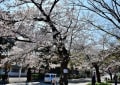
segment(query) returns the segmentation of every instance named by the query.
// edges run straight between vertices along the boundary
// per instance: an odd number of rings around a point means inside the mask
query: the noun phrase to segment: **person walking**
[[[93,72],[92,79],[92,85],[95,85],[96,83],[96,79],[95,72]]]
[[[117,81],[118,77],[115,72],[114,79],[115,85],[117,85]]]
[[[27,82],[31,82],[32,81],[32,77],[31,79],[32,75],[31,72],[31,68],[28,68],[27,75]]]

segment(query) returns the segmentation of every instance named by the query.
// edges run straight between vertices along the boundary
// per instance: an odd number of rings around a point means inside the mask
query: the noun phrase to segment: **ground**
[[[44,83],[43,81],[37,82],[33,82],[26,84],[26,78],[21,78],[15,77],[17,78],[9,78],[10,82],[10,84],[5,84],[8,85],[52,85],[49,83]],[[91,79],[89,78],[83,78],[79,79],[74,79],[70,80],[68,85],[85,85],[91,81]],[[115,83],[111,84],[114,85],[114,84]],[[120,84],[116,84],[119,85],[120,85]],[[1,83],[0,85],[2,85]],[[19,83],[18,84],[18,82],[19,82]],[[20,83],[21,82],[23,83]],[[58,85],[58,84],[57,83],[57,85]]]

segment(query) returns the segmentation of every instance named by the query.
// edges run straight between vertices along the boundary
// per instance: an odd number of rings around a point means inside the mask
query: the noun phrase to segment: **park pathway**
[[[17,78],[19,77],[15,78],[9,78],[10,82],[10,84],[5,84],[8,85],[52,85],[50,84],[44,83],[43,81],[39,82],[33,82],[26,84],[26,78],[22,77],[23,78]],[[67,85],[87,85],[90,81],[91,83],[91,79],[89,78],[83,78],[79,79],[73,79],[69,80],[69,84]],[[112,85],[115,85],[113,82]],[[119,85],[120,85],[120,84],[116,84]],[[0,85],[2,85],[1,83]]]

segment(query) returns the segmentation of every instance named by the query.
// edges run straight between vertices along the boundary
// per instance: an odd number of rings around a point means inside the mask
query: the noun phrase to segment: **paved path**
[[[6,84],[7,85],[51,85],[51,84],[40,82],[34,82],[30,83],[26,83],[28,84],[24,83],[18,83]],[[70,83],[67,85],[86,85],[90,82],[85,82],[83,83]],[[113,82],[112,85],[115,85]],[[118,84],[116,85],[120,85],[120,84]],[[2,85],[1,83],[0,85]],[[57,85],[58,85],[58,84],[57,83]]]
[[[40,82],[33,82],[29,83],[17,83],[5,84],[8,85],[41,85]]]
[[[70,83],[67,85],[86,85],[90,82],[85,82],[87,83]]]
[[[15,78],[9,78],[9,80],[11,84],[5,84],[7,85],[50,85],[52,84],[45,83],[41,81],[42,82],[36,82],[28,83],[26,84],[26,78],[22,77],[23,78],[17,78],[19,77]],[[89,78],[83,78],[79,79],[73,79],[69,80],[69,84],[67,85],[86,85],[92,80]],[[112,85],[115,85],[113,82]],[[120,85],[120,84],[116,84],[119,85]],[[1,83],[0,85],[2,85]],[[20,84],[20,82],[21,82],[21,83]],[[58,84],[57,83],[57,85],[58,85]]]
[[[25,82],[26,82],[27,78],[23,77],[18,78],[20,77],[11,77],[10,79],[9,77],[9,82],[12,83]]]
[[[52,84],[42,83],[37,82],[33,82],[31,83],[26,83],[28,84],[24,83],[18,83],[6,84],[7,85],[50,85]],[[87,85],[87,83],[70,83],[67,85]],[[1,85],[1,84],[0,83],[0,85]],[[58,84],[57,83],[57,85],[58,85]]]

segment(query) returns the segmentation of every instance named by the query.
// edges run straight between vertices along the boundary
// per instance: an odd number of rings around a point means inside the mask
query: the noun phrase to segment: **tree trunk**
[[[57,29],[55,25],[51,19],[50,15],[52,11],[56,4],[59,0],[54,0],[54,2],[51,8],[50,9],[49,13],[47,14],[44,10],[42,6],[44,2],[43,3],[44,0],[41,1],[41,4],[37,5],[39,4],[37,3],[33,0],[31,0],[32,2],[33,3],[34,3],[39,10],[43,15],[45,18],[34,18],[35,20],[42,21],[46,22],[50,27],[52,31],[53,36],[52,34],[53,40],[53,45],[55,45],[57,49],[56,51],[58,52],[55,52],[59,54],[58,55],[61,60],[61,72],[60,85],[68,85],[67,77],[67,73],[62,72],[66,69],[67,69],[67,66],[70,58],[69,57],[69,53],[65,46],[64,40],[65,41],[66,40],[66,36],[64,36],[66,35],[62,36],[61,32]]]
[[[61,44],[59,48],[58,46],[58,53],[61,60],[61,69],[60,82],[59,81],[60,85],[68,85],[68,70],[67,66],[69,61],[70,60],[68,51],[63,44],[61,47]]]
[[[61,72],[60,83],[59,81],[60,85],[68,85],[68,71],[67,67],[69,60],[70,59],[65,59],[67,60],[63,60],[61,63]]]
[[[97,63],[93,63],[93,67],[95,68],[96,72],[97,82],[100,83],[101,83],[100,73],[99,70],[99,65],[98,67]]]
[[[48,23],[50,26],[52,30],[53,34],[53,41],[55,46],[56,44],[58,55],[61,61],[61,69],[60,82],[59,81],[60,85],[68,85],[68,73],[63,71],[69,70],[67,68],[68,63],[70,59],[69,57],[69,53],[65,46],[64,39],[65,41],[65,36],[63,39],[61,36],[60,32],[59,32],[51,21],[49,17],[47,20],[50,21]]]
[[[5,74],[3,80],[5,84],[9,83],[8,76],[9,69],[8,68],[8,63],[5,63]]]

